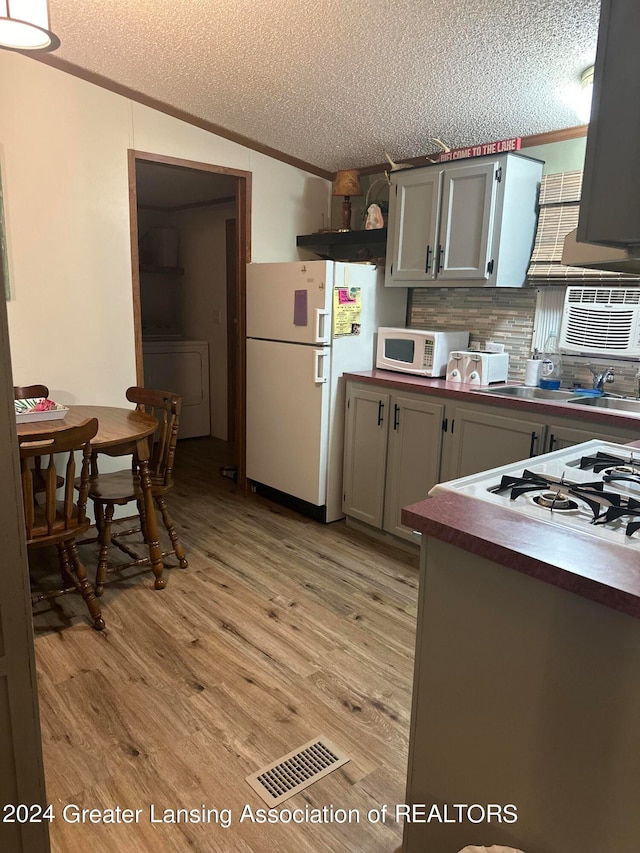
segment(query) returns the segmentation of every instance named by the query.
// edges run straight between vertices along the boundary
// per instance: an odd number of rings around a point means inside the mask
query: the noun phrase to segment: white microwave
[[[469,332],[439,330],[435,331],[419,329],[382,327],[378,329],[376,367],[396,371],[431,377],[440,377],[446,374],[450,351],[467,348],[469,341]]]

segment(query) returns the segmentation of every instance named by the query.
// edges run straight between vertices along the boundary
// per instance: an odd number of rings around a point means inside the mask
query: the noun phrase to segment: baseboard
[[[310,518],[321,523],[327,523],[327,510],[326,506],[317,506],[301,499],[260,483],[252,481],[256,494],[271,500]]]
[[[387,544],[415,555],[420,553],[420,545],[397,537],[381,529],[372,527],[347,515],[346,522],[347,526],[383,543]]]

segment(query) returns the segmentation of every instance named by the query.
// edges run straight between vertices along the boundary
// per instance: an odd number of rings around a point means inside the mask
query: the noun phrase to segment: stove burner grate
[[[630,482],[640,487],[640,471],[629,466],[615,466],[617,467],[604,469],[603,478],[603,482]]]
[[[640,529],[640,501],[628,496],[605,490],[605,483],[598,482],[575,485],[569,490],[570,494],[585,502],[590,508],[593,514],[592,525],[602,525],[622,519],[626,516],[639,520],[627,522],[625,533],[627,538]]]
[[[640,460],[636,461],[632,452],[626,459],[599,451],[593,456],[585,456],[580,459],[580,469],[585,470],[592,469],[595,474],[611,469],[612,472],[618,470],[626,474],[634,474],[640,476]]]
[[[558,478],[548,475],[540,475],[525,469],[521,476],[503,475],[499,484],[488,489],[488,491],[498,494],[511,490],[510,499],[515,500],[520,496],[528,492],[552,489],[555,487],[569,487],[574,484],[562,478]]]
[[[629,517],[633,520],[627,522],[625,532],[628,537],[640,530],[640,500],[629,496],[606,490],[606,482],[621,479],[636,479],[634,475],[622,473],[605,475],[602,480],[585,483],[576,483],[548,475],[542,475],[525,469],[521,476],[503,475],[499,484],[487,489],[494,494],[510,492],[510,499],[515,501],[519,497],[530,492],[542,493],[529,497],[535,504],[551,511],[567,512],[579,509],[578,501],[584,503],[591,510],[592,516],[591,524],[603,525]],[[606,462],[598,460],[611,469],[612,461],[610,456]]]

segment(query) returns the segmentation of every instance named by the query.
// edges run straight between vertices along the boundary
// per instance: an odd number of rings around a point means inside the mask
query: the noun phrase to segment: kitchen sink
[[[598,397],[582,397],[570,401],[580,405],[585,405],[597,408],[616,410],[640,414],[640,399],[632,398],[618,398],[606,396]]]
[[[535,387],[516,385],[510,386],[506,385],[492,388],[478,388],[477,392],[503,397],[530,400],[543,400],[561,403],[569,403],[616,411],[621,411],[640,414],[640,399],[634,398],[620,398],[613,396],[581,396],[568,389],[549,390]]]
[[[545,389],[537,387],[515,385],[513,386],[503,386],[487,389],[477,389],[485,393],[504,397],[537,400],[573,401],[574,396],[570,390],[565,390],[561,389],[555,390]]]

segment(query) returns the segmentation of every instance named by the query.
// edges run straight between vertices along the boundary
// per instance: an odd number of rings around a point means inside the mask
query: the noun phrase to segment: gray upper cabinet
[[[506,154],[398,171],[392,175],[385,284],[389,286],[524,286],[537,222],[537,196],[542,173],[543,162],[515,154]]]
[[[492,245],[492,228],[495,211],[497,190],[501,174],[499,166],[493,162],[446,169],[444,175],[443,204],[437,262],[438,278],[441,282],[465,280],[487,280],[490,273]]]
[[[435,278],[435,255],[437,248],[443,171],[436,168],[406,171],[393,179],[390,195],[394,224],[388,236],[387,264],[386,284],[390,275],[393,282],[405,288],[408,282],[422,283]]]

